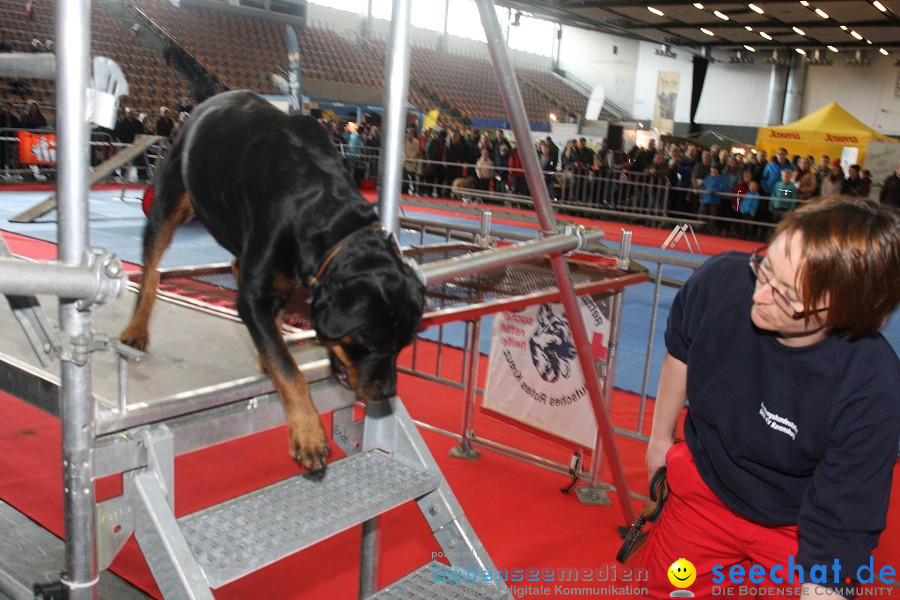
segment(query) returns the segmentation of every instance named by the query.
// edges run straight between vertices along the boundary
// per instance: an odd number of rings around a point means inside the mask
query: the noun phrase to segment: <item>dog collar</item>
[[[370,231],[380,232],[384,233],[385,231],[379,220],[374,223],[367,225],[350,233],[337,243],[330,251],[320,265],[314,276],[310,277],[306,280],[305,285],[308,289],[314,289],[319,283],[319,281],[324,274],[328,266],[347,244],[351,239],[360,234]]]

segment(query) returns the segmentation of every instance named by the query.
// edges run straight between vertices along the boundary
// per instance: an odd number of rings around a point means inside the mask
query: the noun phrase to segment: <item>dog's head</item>
[[[326,277],[314,291],[312,306],[313,325],[319,337],[328,348],[333,372],[337,378],[365,399],[376,401],[390,398],[396,394],[396,361],[401,350],[414,339],[424,308],[424,288],[412,268],[400,259],[389,240],[380,239],[344,249],[333,262]]]

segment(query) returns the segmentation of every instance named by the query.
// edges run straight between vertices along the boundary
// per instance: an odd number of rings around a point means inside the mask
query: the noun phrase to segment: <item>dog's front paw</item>
[[[311,475],[320,478],[324,475],[330,450],[330,446],[320,421],[316,417],[314,425],[303,427],[296,427],[291,433],[292,457],[301,465],[309,470]]]
[[[145,351],[149,344],[149,335],[146,328],[138,328],[129,326],[120,334],[119,338],[121,342],[138,350]]]

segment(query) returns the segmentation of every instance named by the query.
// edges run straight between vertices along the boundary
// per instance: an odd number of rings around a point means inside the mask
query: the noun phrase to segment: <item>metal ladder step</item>
[[[506,600],[512,597],[507,589],[499,589],[489,582],[481,581],[467,581],[463,579],[451,581],[451,577],[434,575],[438,572],[448,569],[447,565],[434,561],[414,571],[403,578],[372,595],[366,600]]]
[[[437,488],[440,483],[440,475],[395,459],[385,452],[374,450],[354,455],[330,464],[323,480],[315,481],[299,475],[177,520],[195,559],[204,572],[211,587],[216,588],[233,581],[276,561]]]

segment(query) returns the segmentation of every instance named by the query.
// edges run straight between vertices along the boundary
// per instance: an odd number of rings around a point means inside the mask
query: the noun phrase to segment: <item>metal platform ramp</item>
[[[135,363],[118,354],[112,343],[94,354],[94,398],[97,408],[94,479],[122,473],[122,494],[95,504],[98,569],[106,570],[133,533],[165,599],[213,599],[213,590],[357,525],[363,525],[360,598],[388,592],[391,598],[508,598],[510,594],[502,582],[426,581],[435,568],[431,565],[379,592],[376,587],[377,551],[366,543],[367,532],[375,530],[378,516],[406,502],[415,501],[450,563],[442,568],[496,572],[408,413],[398,398],[360,408],[355,395],[332,379],[326,351],[307,335],[293,334],[292,355],[306,376],[318,411],[332,413],[332,438],[347,456],[329,464],[323,479],[313,479],[300,474],[181,518],[174,516],[174,473],[176,456],[284,424],[284,412],[271,380],[257,371],[255,352],[243,325],[230,318],[176,302],[161,301],[157,307],[154,354]],[[0,337],[0,387],[55,415],[59,364],[40,354],[33,340],[24,334]],[[96,326],[107,331],[126,321],[134,298],[121,298],[97,313]],[[0,329],[12,332],[22,323],[13,306],[0,306]],[[31,305],[53,331],[54,298],[42,298]],[[192,326],[205,333],[201,336],[186,336]]]
[[[381,451],[376,450],[352,456],[335,464],[322,482],[295,477],[178,520],[193,555],[214,587],[221,586],[350,527],[361,523],[436,488],[439,482],[437,475],[393,459]],[[277,515],[271,522],[257,524],[257,515]]]
[[[377,516],[414,499],[451,564],[429,563],[377,593],[361,583],[360,598],[490,599],[511,597],[503,581],[467,581],[460,573],[497,573],[400,400],[396,399],[367,408],[364,420],[352,420],[352,406],[335,411],[335,438],[350,455],[330,464],[322,480],[299,475],[178,519],[173,516],[171,495],[173,432],[164,424],[141,432],[142,445],[148,450],[148,465],[129,477],[124,495],[133,499],[135,535],[165,599],[213,599],[212,590],[242,577],[349,528],[363,523],[364,539],[361,557],[362,581],[374,576],[378,563],[366,550],[365,529]]]

